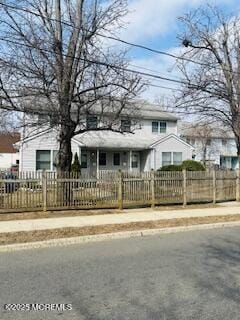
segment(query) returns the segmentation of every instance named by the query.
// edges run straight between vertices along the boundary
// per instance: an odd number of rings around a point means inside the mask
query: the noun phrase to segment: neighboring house
[[[234,135],[229,128],[225,128],[221,125],[211,124],[200,124],[181,123],[179,130],[181,138],[194,147],[195,153],[195,160],[200,161],[210,166],[213,165],[217,166],[221,168],[229,169],[233,170],[238,169],[238,163],[237,150]]]
[[[120,170],[137,172],[160,168],[164,165],[173,164],[180,164],[183,160],[192,159],[193,147],[178,137],[177,126],[178,118],[171,114],[159,110],[156,106],[148,105],[144,105],[141,109],[141,115],[137,123],[134,124],[134,129],[130,118],[120,118],[122,133],[109,131],[87,131],[72,138],[72,149],[73,155],[77,152],[81,164],[82,172],[86,172],[94,176],[98,175],[99,170]],[[51,128],[22,139],[18,144],[20,156],[20,171],[49,170],[51,171],[56,169],[56,159],[59,147],[57,139],[57,129]],[[86,124],[89,129],[95,129],[98,125],[99,118],[96,114],[86,118]]]
[[[20,140],[20,134],[18,133],[0,133],[0,170],[3,169],[8,169],[12,167],[14,165],[18,165],[19,163],[19,153],[17,149],[13,147],[15,143]]]

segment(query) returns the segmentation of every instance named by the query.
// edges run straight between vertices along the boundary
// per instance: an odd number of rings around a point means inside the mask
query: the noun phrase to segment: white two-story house
[[[214,165],[224,169],[228,169],[235,170],[239,168],[238,161],[237,151],[235,139],[233,132],[228,128],[224,127],[220,124],[203,124],[181,123],[179,131],[181,138],[194,147],[195,160],[203,162],[208,166]]]
[[[182,160],[192,159],[193,151],[193,147],[179,137],[177,126],[178,118],[171,114],[161,111],[158,106],[143,103],[139,109],[140,114],[137,121],[131,121],[131,117],[127,118],[123,117],[119,119],[121,132],[105,131],[93,131],[98,126],[99,118],[98,114],[93,114],[86,116],[86,126],[89,130],[72,138],[72,149],[73,157],[76,152],[80,158],[81,169],[83,173],[87,173],[93,176],[97,176],[100,170],[120,170],[136,172],[147,171],[152,169],[156,170],[165,165],[174,164],[181,164]],[[20,171],[48,170],[52,171],[56,169],[56,157],[59,149],[57,128],[46,128],[46,130],[40,130],[35,134],[24,136],[18,144],[20,156]]]

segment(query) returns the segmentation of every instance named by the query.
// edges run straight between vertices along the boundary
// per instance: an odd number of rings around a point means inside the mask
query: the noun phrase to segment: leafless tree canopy
[[[237,16],[228,16],[215,7],[208,5],[186,15],[180,18],[183,27],[183,31],[179,38],[186,49],[182,57],[189,60],[179,60],[178,64],[184,80],[183,91],[179,97],[176,105],[190,114],[198,114],[202,118],[206,118],[220,122],[229,127],[234,133],[238,150],[238,155],[240,155],[240,18]]]
[[[71,139],[74,135],[88,130],[82,120],[88,114],[93,114],[96,103],[102,114],[108,113],[113,111],[114,115],[109,121],[102,121],[102,125],[98,130],[113,129],[116,120],[128,104],[142,88],[139,78],[125,71],[127,64],[126,53],[116,49],[112,50],[110,45],[100,35],[106,35],[114,33],[122,27],[122,19],[127,13],[127,0],[113,0],[105,2],[96,0],[20,0],[18,1],[7,1],[0,5],[0,87],[1,107],[5,109],[20,111],[37,114],[47,113],[51,116],[59,130],[60,151],[58,164],[60,169],[65,171],[70,169],[72,157],[71,150]]]
[[[182,124],[182,136],[186,139],[188,143],[194,145],[196,154],[201,157],[201,160],[206,167],[208,161],[209,162],[216,152],[219,152],[219,142],[215,138],[223,140],[230,138],[229,129],[225,127],[221,124],[201,122],[194,122],[192,123],[188,122]]]

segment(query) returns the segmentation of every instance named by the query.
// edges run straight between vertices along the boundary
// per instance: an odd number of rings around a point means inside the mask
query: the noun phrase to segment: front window
[[[87,168],[87,153],[81,153],[81,168]]]
[[[160,122],[160,133],[166,133],[166,129],[167,125],[166,122]]]
[[[119,166],[120,164],[120,153],[114,153],[113,158],[113,165],[115,166]]]
[[[36,153],[36,170],[51,170],[51,151],[49,150],[37,150]]]
[[[158,133],[158,122],[157,121],[153,121],[152,124],[152,133]]]
[[[132,168],[138,168],[138,155],[136,154],[132,154]]]
[[[131,130],[131,121],[128,119],[122,119],[121,122],[121,131],[124,132],[130,132]]]
[[[176,165],[180,165],[182,162],[182,152],[173,152],[173,164]]]
[[[162,152],[162,166],[171,165],[171,152]]]
[[[102,166],[106,166],[106,153],[100,152],[99,155],[99,165]]]
[[[86,125],[88,130],[95,129],[97,128],[97,116],[89,115],[88,114],[86,121]]]

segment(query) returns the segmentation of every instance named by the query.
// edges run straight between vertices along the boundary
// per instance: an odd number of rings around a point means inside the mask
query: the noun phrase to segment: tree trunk
[[[238,169],[240,169],[240,135],[239,137],[235,135],[236,145],[237,150],[238,164]]]
[[[72,188],[73,184],[70,180],[64,181],[65,179],[69,179],[71,170],[72,158],[71,144],[71,140],[73,136],[75,128],[74,126],[70,126],[62,125],[59,137],[59,152],[57,170],[57,174],[58,178],[63,179],[57,185],[57,200],[59,204],[65,206],[69,206],[73,205],[73,195]]]

